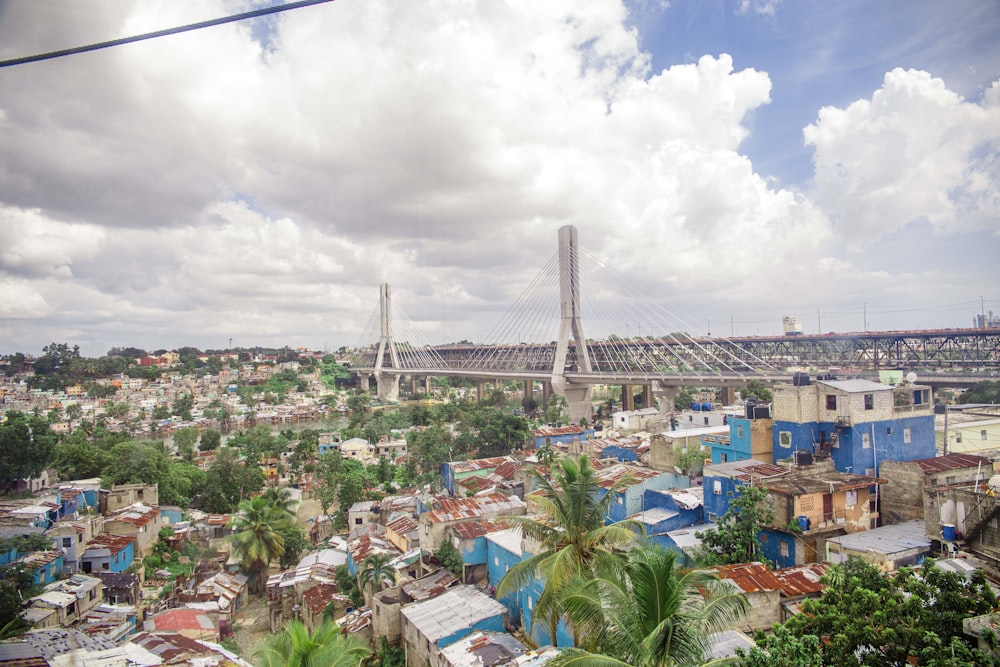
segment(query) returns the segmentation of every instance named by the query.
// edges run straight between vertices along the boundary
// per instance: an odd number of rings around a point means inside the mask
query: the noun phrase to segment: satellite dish
[[[678,474],[683,474],[683,470],[677,466],[674,466],[674,471]]]
[[[911,371],[906,375],[906,379],[908,383],[912,384],[916,383],[917,379],[917,375],[916,373]]]

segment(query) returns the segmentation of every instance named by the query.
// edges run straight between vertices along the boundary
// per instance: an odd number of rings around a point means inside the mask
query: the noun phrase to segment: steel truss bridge
[[[1000,373],[1000,329],[957,329],[734,338],[699,338],[676,333],[661,337],[586,339],[581,314],[580,251],[574,226],[560,228],[558,251],[533,284],[542,288],[557,287],[558,297],[551,302],[523,295],[497,328],[496,342],[484,345],[418,345],[419,336],[408,320],[393,313],[390,285],[382,284],[377,316],[377,343],[358,345],[348,356],[348,363],[366,387],[374,376],[380,398],[391,401],[398,397],[400,377],[458,376],[486,380],[523,380],[527,396],[537,380],[543,382],[543,391],[553,391],[567,398],[571,422],[590,415],[590,388],[596,384],[641,385],[646,393],[669,398],[681,386],[740,386],[752,378],[770,382],[791,380],[793,368],[864,376],[890,369],[918,373],[920,383],[935,386],[967,386]],[[535,330],[534,339],[548,340],[557,324],[559,333],[549,343],[525,343],[525,331]]]

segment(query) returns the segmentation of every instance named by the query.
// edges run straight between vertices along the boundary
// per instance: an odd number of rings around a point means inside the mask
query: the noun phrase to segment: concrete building
[[[729,424],[697,428],[681,429],[654,434],[650,437],[650,451],[649,464],[651,468],[663,471],[673,471],[677,463],[679,455],[692,451],[701,451],[703,447],[702,442],[704,436],[729,436]]]
[[[818,380],[812,383],[806,376],[793,385],[778,385],[774,391],[773,457],[775,461],[801,456],[810,456],[819,460],[831,458],[837,470],[877,476],[880,463],[889,460],[903,461],[927,458],[935,456],[934,425],[931,391],[929,387],[917,385],[890,386],[864,380]]]
[[[503,605],[471,586],[459,586],[425,602],[411,604],[401,610],[401,630],[407,665],[419,666],[431,664],[439,664],[437,655],[441,649],[477,631],[489,631],[501,633],[505,631],[503,616],[506,610]]]
[[[732,416],[729,420],[729,433],[725,435],[706,434],[703,438],[703,446],[711,450],[711,459],[713,464],[750,459],[754,459],[764,463],[773,463],[773,437],[772,433],[773,421],[770,417],[746,417]],[[759,408],[764,406],[750,406],[747,410],[748,415],[759,413],[770,415],[769,411],[762,413]]]
[[[645,431],[649,429],[657,422],[662,422],[662,417],[658,409],[654,407],[649,407],[640,409],[627,411],[620,411],[612,413],[612,428],[621,432],[632,432]]]
[[[436,552],[445,537],[445,531],[448,526],[473,519],[486,520],[494,520],[502,516],[523,516],[526,512],[525,502],[514,496],[496,493],[469,498],[453,498],[445,496],[434,497],[432,509],[421,514],[419,518],[420,532],[420,548],[431,553]]]
[[[888,572],[894,571],[901,567],[916,564],[931,552],[931,541],[926,535],[926,530],[923,521],[909,521],[902,523],[828,539],[826,560],[832,563],[844,562],[853,557],[857,557]]]
[[[114,512],[138,503],[150,506],[155,506],[159,504],[158,489],[158,484],[130,484],[126,485],[112,485],[111,489],[106,495],[106,507],[102,509],[105,513]]]
[[[935,436],[938,450],[950,453],[964,453],[973,454],[1000,450],[1000,419],[993,418],[957,422],[952,418],[947,431],[947,448],[945,448],[945,431],[942,424],[941,429],[936,431]]]
[[[104,531],[109,534],[133,538],[136,543],[137,557],[144,557],[150,554],[158,539],[158,532],[164,525],[158,508],[140,503],[135,503],[105,516]]]
[[[881,511],[883,523],[889,524],[912,520],[927,520],[933,522],[939,520],[937,516],[925,517],[925,492],[935,487],[961,485],[974,487],[986,482],[994,473],[994,466],[988,458],[962,453],[954,453],[949,455],[911,461],[885,461],[881,467],[881,476],[888,481],[881,489]]]

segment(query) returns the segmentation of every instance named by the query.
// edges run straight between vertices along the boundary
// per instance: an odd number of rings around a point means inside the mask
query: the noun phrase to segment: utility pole
[[[867,311],[867,302],[864,302],[863,309],[864,331],[864,332],[868,332]]]
[[[731,315],[731,337],[735,337],[734,330],[734,317],[735,316]]]
[[[821,310],[817,309],[817,325],[818,329],[817,332],[818,334],[822,334],[822,329],[821,322],[820,311]]]
[[[986,329],[985,309],[984,304],[984,299],[981,295],[980,299],[981,299],[981,328]]]

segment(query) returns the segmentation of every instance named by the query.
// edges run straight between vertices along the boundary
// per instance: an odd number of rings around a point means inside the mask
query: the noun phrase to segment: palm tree
[[[554,480],[550,480],[533,468],[528,473],[535,478],[538,489],[531,497],[541,511],[542,517],[509,517],[507,521],[520,529],[523,536],[539,545],[537,552],[511,568],[500,582],[496,594],[499,599],[519,589],[540,577],[543,582],[543,590],[534,608],[532,627],[538,617],[548,620],[551,643],[556,645],[556,629],[562,610],[559,598],[563,588],[575,577],[618,567],[619,556],[614,553],[617,548],[632,544],[643,529],[638,522],[627,520],[611,525],[604,525],[611,503],[616,493],[633,481],[628,476],[619,479],[604,494],[588,457],[582,455],[577,459],[568,456],[558,459],[553,466]]]
[[[268,486],[261,495],[268,504],[291,517],[295,516],[291,508],[294,502],[288,489]]]
[[[606,571],[596,578],[577,577],[566,586],[561,601],[574,626],[593,639],[592,644],[599,652],[571,649],[562,653],[552,664],[572,664],[576,667],[617,667],[621,666],[664,667],[679,665],[702,665],[709,647],[707,639],[710,635],[733,627],[750,608],[745,596],[719,580],[710,571],[678,569],[677,553],[653,544],[643,543],[629,551],[622,569]]]
[[[301,621],[295,620],[289,623],[281,634],[271,638],[264,647],[255,653],[256,664],[260,667],[357,667],[371,654],[371,648],[364,642],[355,637],[342,635],[337,625],[326,619],[310,634]]]
[[[360,589],[368,594],[369,599],[374,593],[373,589],[377,586],[380,591],[384,582],[394,586],[397,580],[397,571],[390,564],[391,559],[389,555],[383,554],[374,554],[367,557],[362,563],[363,567],[359,570],[358,577]]]
[[[229,525],[234,531],[231,537],[234,555],[240,560],[241,568],[247,573],[250,592],[261,596],[264,591],[266,571],[273,559],[278,558],[284,553],[284,542],[280,532],[290,520],[288,513],[272,506],[261,495],[240,502],[238,513],[234,515]]]

